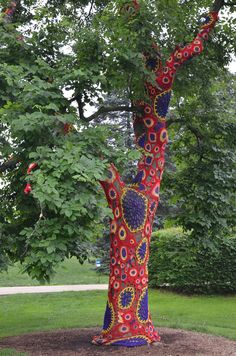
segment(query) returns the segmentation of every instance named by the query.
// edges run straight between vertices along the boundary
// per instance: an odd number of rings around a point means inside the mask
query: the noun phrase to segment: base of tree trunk
[[[113,299],[113,301],[109,302],[112,294],[113,294],[111,288],[108,293],[108,300],[104,318],[103,330],[101,334],[93,337],[92,343],[96,345],[107,345],[131,347],[146,345],[147,344],[160,342],[161,339],[154,327],[148,308],[148,287],[143,288],[140,284],[138,287],[133,286],[125,287],[120,293],[118,298]]]
[[[147,331],[145,335],[145,330],[143,330],[139,332],[141,333],[134,336],[132,336],[124,338],[119,338],[115,339],[111,336],[112,340],[110,340],[110,335],[102,335],[104,334],[94,336],[92,340],[92,343],[96,345],[110,345],[115,346],[134,347],[141,346],[153,343],[152,344],[155,346],[157,346],[161,340],[160,337],[156,331],[154,331],[153,336],[151,339],[150,336]]]

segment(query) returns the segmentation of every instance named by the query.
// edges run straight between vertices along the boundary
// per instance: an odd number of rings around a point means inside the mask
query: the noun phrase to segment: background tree
[[[187,230],[193,231],[195,240],[199,239],[204,243],[208,239],[212,240],[216,237],[231,233],[235,223],[235,207],[232,203],[235,195],[234,189],[235,173],[235,142],[234,138],[236,126],[234,105],[235,77],[228,73],[218,73],[217,81],[206,78],[210,85],[204,86],[200,83],[196,83],[194,94],[189,91],[181,103],[181,98],[176,96],[176,118],[168,122],[173,124],[173,141],[174,159],[178,168],[171,178],[172,182],[168,181],[169,186],[174,185],[174,199],[178,200],[181,210],[178,218],[181,225]]]

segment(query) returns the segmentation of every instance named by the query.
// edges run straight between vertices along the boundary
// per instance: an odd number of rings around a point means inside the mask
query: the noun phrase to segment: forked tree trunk
[[[99,345],[137,346],[159,341],[160,337],[155,329],[151,319],[148,303],[148,266],[150,239],[152,230],[153,219],[158,205],[160,185],[164,166],[164,153],[167,142],[166,117],[171,96],[171,89],[177,69],[186,61],[201,53],[203,49],[203,43],[208,39],[210,31],[214,26],[218,18],[217,12],[210,12],[195,39],[185,46],[178,46],[163,66],[161,60],[159,51],[157,46],[153,45],[152,53],[156,51],[156,57],[145,54],[147,67],[151,69],[156,75],[156,85],[145,82],[146,89],[149,97],[149,103],[137,102],[136,104],[141,110],[142,114],[134,116],[134,131],[138,148],[142,151],[143,155],[138,164],[138,173],[131,185],[124,185],[114,165],[110,167],[107,180],[101,182],[107,198],[108,203],[114,215],[110,228],[111,233],[110,238],[111,242],[110,249],[110,272],[108,298],[104,319],[102,334],[93,338],[93,343]],[[134,1],[135,7],[134,11],[138,10],[136,1]]]
[[[167,132],[165,126],[165,115],[167,111],[171,93],[169,89],[159,94],[155,93],[152,105],[143,104],[144,115],[134,116],[134,128],[138,147],[143,150],[144,154],[138,165],[138,173],[131,185],[124,185],[114,165],[110,167],[107,179],[101,183],[104,189],[108,203],[113,212],[114,216],[110,226],[110,272],[108,298],[102,334],[93,338],[95,344],[108,344],[123,346],[139,346],[161,340],[155,329],[150,315],[148,303],[148,265],[150,241],[154,216],[158,205],[160,185],[164,166],[164,153],[167,141]]]

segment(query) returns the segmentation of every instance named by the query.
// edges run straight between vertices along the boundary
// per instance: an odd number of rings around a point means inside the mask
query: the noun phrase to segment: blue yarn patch
[[[133,183],[141,183],[144,173],[145,172],[142,171],[138,172],[138,173],[135,177],[133,181]]]
[[[114,319],[114,315],[113,311],[111,307],[108,303],[107,301],[107,304],[106,309],[104,317],[103,332],[108,332],[112,326]]]
[[[142,194],[130,188],[129,188],[125,190],[121,200],[123,216],[125,222],[127,226],[131,232],[135,232],[143,228],[146,220],[147,214],[147,198]]]
[[[148,341],[145,339],[141,337],[135,337],[133,338],[124,340],[120,340],[113,343],[110,345],[118,346],[133,347],[140,346],[148,344]]]
[[[146,256],[147,248],[147,243],[144,239],[144,241],[142,241],[138,247],[137,254],[138,252],[138,255],[142,261],[144,261]]]
[[[170,101],[171,97],[171,91],[166,91],[165,93],[157,95],[155,99],[154,107],[155,113],[158,116],[162,118],[165,118],[167,114]]]
[[[144,292],[142,294],[138,303],[137,314],[138,318],[141,323],[144,323],[148,321],[148,315],[149,317],[148,308],[148,289],[146,288]]]
[[[158,122],[154,127],[154,129],[157,133],[160,129],[165,128],[165,124],[160,122]]]
[[[145,146],[146,139],[146,135],[144,134],[140,136],[137,140],[137,145],[141,147],[142,148],[146,147]]]
[[[132,287],[126,287],[122,292],[121,290],[118,300],[118,304],[121,309],[125,309],[129,308],[132,304],[134,299],[134,288]]]

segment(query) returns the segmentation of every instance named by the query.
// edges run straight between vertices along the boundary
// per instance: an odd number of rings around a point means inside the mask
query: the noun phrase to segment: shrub
[[[187,293],[202,293],[207,294],[236,292],[236,236],[231,237],[217,238],[212,241],[205,242],[200,240],[193,239],[190,234],[184,234],[181,229],[176,229],[172,228],[153,233],[151,241],[149,267],[149,286],[154,287],[162,287],[169,288],[176,291]]]
[[[100,259],[101,263],[101,266],[96,268],[96,272],[104,274],[109,275],[110,271],[110,229],[108,228],[109,229],[105,228],[103,232],[103,236],[97,239],[97,240],[94,247],[94,255],[95,257]],[[108,226],[108,222],[106,222],[106,226]]]

